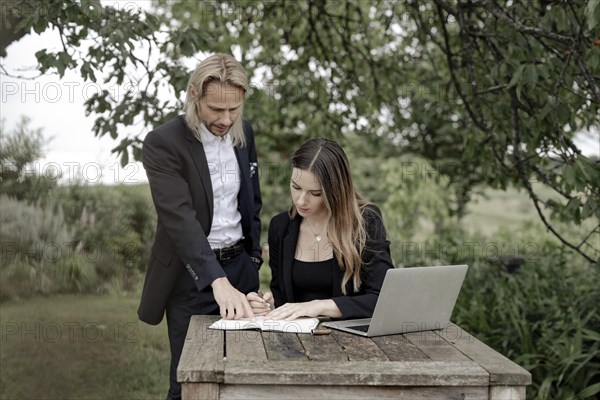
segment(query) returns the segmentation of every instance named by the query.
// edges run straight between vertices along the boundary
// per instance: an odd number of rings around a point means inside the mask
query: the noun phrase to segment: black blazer
[[[151,131],[146,137],[143,146],[143,164],[147,174],[157,215],[157,228],[149,265],[147,270],[138,313],[140,320],[152,324],[158,324],[162,320],[169,297],[181,269],[186,268],[200,292],[217,278],[226,276],[207,240],[211,228],[213,215],[213,192],[208,166],[202,143],[197,140],[185,122],[182,115]],[[238,200],[245,249],[250,256],[261,258],[259,213],[262,206],[260,192],[254,134],[249,124],[244,120],[244,129],[247,144],[242,148],[236,146],[234,149],[240,170],[241,178]]]
[[[343,272],[340,268],[334,276],[333,287],[333,300],[341,311],[343,319],[371,317],[387,270],[394,267],[391,259],[389,242],[386,238],[386,234],[379,209],[371,204],[362,212],[366,221],[367,233],[366,249],[363,255],[362,284],[359,291],[354,294],[351,281],[346,288],[348,295],[344,296],[341,287]],[[272,278],[270,287],[274,297],[276,308],[295,299],[292,281],[292,267],[302,218],[298,214],[294,219],[290,219],[288,212],[284,212],[274,217],[270,222],[268,238],[269,248],[269,263],[272,273]]]

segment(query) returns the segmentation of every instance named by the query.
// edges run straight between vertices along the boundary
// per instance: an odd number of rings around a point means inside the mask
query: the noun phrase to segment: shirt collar
[[[219,137],[211,133],[205,125],[202,122],[200,125],[200,139],[203,144],[210,145],[215,144],[221,141],[221,137]],[[227,144],[231,144],[232,140],[229,132],[222,137]]]

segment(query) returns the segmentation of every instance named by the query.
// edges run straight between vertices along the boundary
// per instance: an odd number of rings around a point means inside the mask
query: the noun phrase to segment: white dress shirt
[[[240,188],[240,170],[232,143],[232,139],[229,133],[222,137],[215,136],[201,123],[200,134],[207,160],[209,173],[211,178],[213,192],[214,208],[211,230],[207,239],[212,249],[227,247],[237,243],[242,237],[241,215],[238,209],[238,195]]]

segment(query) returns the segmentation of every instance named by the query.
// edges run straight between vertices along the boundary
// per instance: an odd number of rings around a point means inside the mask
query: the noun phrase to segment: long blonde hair
[[[245,94],[249,86],[245,71],[241,65],[233,56],[221,53],[217,53],[207,58],[201,62],[192,74],[188,84],[184,108],[186,124],[195,132],[197,138],[200,138],[200,126],[201,122],[196,105],[195,99],[204,97],[208,84],[215,82],[226,84],[241,88]],[[233,140],[233,145],[245,146],[245,137],[243,129],[243,103],[238,117],[232,126],[229,132]]]
[[[315,175],[320,182],[328,215],[326,223],[328,236],[331,241],[334,255],[344,273],[341,284],[342,293],[346,294],[346,286],[351,280],[354,292],[359,291],[362,282],[361,277],[362,255],[365,248],[367,235],[363,215],[363,209],[368,204],[355,189],[351,175],[348,160],[344,151],[336,142],[321,138],[317,138],[306,141],[292,156],[291,161],[292,167],[308,171]],[[292,206],[290,213],[291,218],[296,216],[296,209]]]

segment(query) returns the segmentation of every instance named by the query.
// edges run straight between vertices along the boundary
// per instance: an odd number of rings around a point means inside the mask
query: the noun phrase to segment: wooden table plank
[[[182,382],[184,399],[276,399],[288,397],[313,400],[317,397],[340,400],[369,398],[388,399],[483,399],[500,400],[525,398],[525,386],[531,382],[532,375],[452,323],[443,331],[429,331],[370,338],[361,337],[334,330],[331,335],[318,336],[271,332],[245,331],[220,331],[206,329],[219,316],[194,316],[191,321],[178,371],[178,380]]]
[[[342,331],[332,330],[331,336],[333,336],[347,356],[348,360],[353,361],[388,361],[389,359],[387,355],[369,338],[348,333]]]
[[[182,383],[182,400],[220,400],[221,398],[220,394],[221,389],[220,384],[214,383]]]
[[[526,386],[490,386],[489,395],[489,400],[526,400]]]
[[[387,356],[391,361],[426,361],[430,358],[402,335],[389,335],[387,336],[372,337],[371,339]]]
[[[390,400],[446,400],[450,399],[473,400],[487,399],[488,388],[484,386],[462,387],[458,386],[448,387],[412,387],[376,386],[315,386],[281,385],[276,387],[264,385],[223,385],[220,400],[279,400],[283,399],[306,400],[314,400],[318,399],[329,400],[362,400],[367,399]]]
[[[304,349],[298,337],[298,334],[275,332],[263,332],[262,337],[268,360],[272,361],[285,360],[307,360]]]
[[[434,331],[423,331],[421,332],[417,332],[407,333],[402,335],[411,343],[417,347],[421,351],[428,356],[428,358],[434,361],[454,361],[458,362],[463,361],[470,361],[470,358],[465,355]]]
[[[177,370],[177,380],[180,382],[203,382],[218,383],[223,382],[223,373],[224,369],[223,356],[224,332],[219,330],[214,330],[208,329],[208,326],[220,318],[217,316],[206,316],[194,315],[191,318],[183,349],[182,355]]]
[[[379,362],[349,361],[342,364],[338,362],[332,362],[304,361],[298,360],[293,362],[283,361],[270,361],[259,366],[254,362],[225,362],[224,384],[291,385],[378,386],[487,386],[489,381],[489,374],[473,362],[443,362],[433,361],[393,362],[387,361]]]
[[[263,341],[261,331],[241,330],[239,331],[226,331],[225,336],[225,359],[232,361],[267,361],[267,356]]]
[[[316,361],[348,361],[348,357],[334,337],[330,335],[297,335],[305,351],[305,355],[311,360]]]
[[[452,344],[459,350],[490,373],[490,385],[499,385],[514,386],[527,385],[531,384],[531,375],[528,371],[489,347],[470,334],[454,324],[450,324],[448,328],[442,331],[437,332],[440,336]]]

